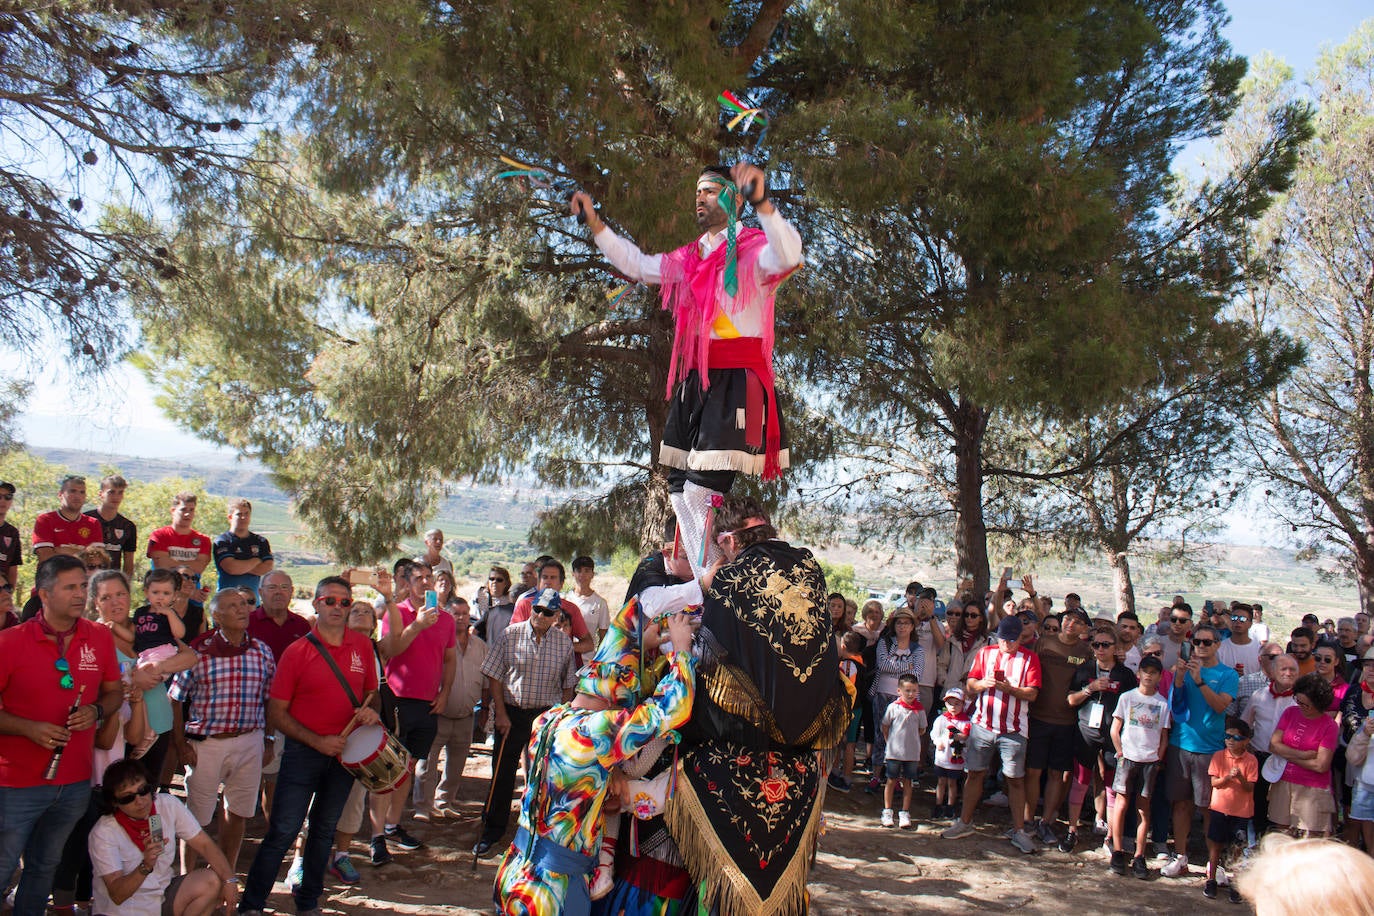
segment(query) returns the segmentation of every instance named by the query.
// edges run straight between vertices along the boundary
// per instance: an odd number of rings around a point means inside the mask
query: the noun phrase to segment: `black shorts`
[[[382,690],[382,722],[401,743],[416,761],[422,761],[426,759],[437,734],[437,718],[431,711],[431,703],[424,700],[395,696],[388,687]]]
[[[702,390],[698,371],[694,370],[677,386],[670,401],[659,456],[660,464],[695,471],[732,471],[758,475],[763,471],[765,457],[767,397],[761,382],[750,370],[735,368],[709,370],[710,389]],[[785,426],[779,416],[781,439],[780,464],[784,468],[788,467],[788,440]],[[755,417],[750,404],[763,408]]]
[[[1233,816],[1211,809],[1206,839],[1223,845],[1238,842],[1244,845],[1247,841],[1247,832],[1248,818]]]
[[[1029,736],[1026,760],[1027,769],[1067,772],[1072,770],[1075,759],[1075,746],[1078,739],[1078,723],[1052,724],[1031,718],[1029,724]]]

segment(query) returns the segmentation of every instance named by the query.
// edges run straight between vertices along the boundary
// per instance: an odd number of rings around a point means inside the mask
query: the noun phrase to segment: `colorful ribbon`
[[[734,182],[717,175],[708,175],[705,179],[720,186],[718,202],[727,217],[726,259],[723,277],[723,286],[726,293],[733,297],[738,293],[737,239],[738,225],[738,189]]]
[[[615,308],[636,284],[630,283],[611,290],[606,293],[606,297],[608,301],[608,308]]]
[[[550,181],[552,176],[547,170],[521,162],[501,154],[498,158],[512,169],[496,174],[495,179],[522,178],[530,180],[533,185],[541,187],[552,187]]]
[[[764,130],[768,127],[768,120],[762,108],[753,106],[741,100],[727,89],[719,94],[718,101],[733,116],[727,124],[727,130],[732,131],[742,123],[741,133],[747,133],[751,126],[757,121]]]

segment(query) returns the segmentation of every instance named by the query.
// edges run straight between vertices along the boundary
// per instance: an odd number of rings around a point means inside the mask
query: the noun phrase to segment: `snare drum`
[[[360,726],[347,736],[344,750],[338,758],[343,767],[372,793],[385,794],[395,790],[412,770],[413,764],[412,757],[396,738],[380,725]]]

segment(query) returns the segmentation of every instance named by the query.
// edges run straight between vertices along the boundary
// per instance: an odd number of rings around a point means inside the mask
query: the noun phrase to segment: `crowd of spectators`
[[[593,586],[595,562],[541,557],[512,572],[495,565],[470,602],[459,591],[440,530],[427,531],[423,554],[313,583],[309,615],[292,609],[297,584],[276,565],[269,540],[251,530],[252,504],[230,499],[225,531],[213,538],[196,530],[196,494],[177,493],[140,559],[137,528],[119,512],[127,483],[109,475],[89,510],[84,478],[63,479],[55,510],[39,515],[30,538],[37,566],[34,593],[15,609],[20,534],[0,520],[0,874],[16,876],[13,911],[208,914],[220,906],[259,913],[283,864],[298,912],[317,913],[327,875],[347,885],[361,881],[352,842],[370,822],[365,860],[377,868],[425,846],[412,824],[459,817],[460,779],[474,744],[492,743],[475,855],[501,850],[531,725],[544,710],[570,699],[581,662],[607,631],[611,607]],[[1314,839],[1333,836],[1374,851],[1374,650],[1365,614],[1271,633],[1256,602],[1208,600],[1199,613],[1178,597],[1147,622],[1132,613],[1094,616],[1070,593],[1058,611],[1027,576],[1017,597],[1005,578],[983,596],[964,585],[943,602],[935,589],[912,582],[896,609],[830,594],[827,604],[845,672],[858,688],[853,722],[827,780],[832,791],[877,793],[877,823],[899,829],[935,822],[949,844],[976,833],[988,807],[1008,808],[1010,845],[1025,854],[1050,845],[1070,854],[1101,841],[1113,873],[1202,878],[1202,893],[1240,900],[1230,875],[1267,831]],[[380,791],[338,761],[351,731],[383,722],[415,767]],[[237,872],[247,824],[261,812],[269,821],[240,888]],[[213,594],[199,580],[212,562],[219,578]],[[15,488],[0,482],[0,509],[7,509]],[[927,807],[921,780],[936,790]]]

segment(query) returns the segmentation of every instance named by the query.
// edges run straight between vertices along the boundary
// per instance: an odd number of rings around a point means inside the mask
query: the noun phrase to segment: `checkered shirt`
[[[276,667],[271,650],[265,643],[252,637],[245,636],[249,644],[248,650],[242,654],[229,656],[216,655],[202,647],[198,662],[194,667],[176,674],[168,690],[168,697],[175,702],[190,701],[190,711],[185,730],[188,735],[201,737],[266,728],[265,706]],[[205,647],[213,640],[223,641],[223,637],[217,633],[206,640]]]
[[[578,666],[570,638],[555,627],[550,627],[538,641],[529,620],[512,624],[500,635],[490,649],[481,669],[482,673],[503,683],[504,703],[526,709],[539,709],[563,703],[563,690],[576,687]]]

